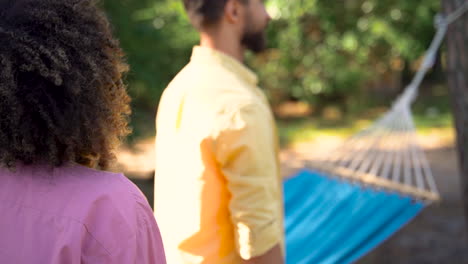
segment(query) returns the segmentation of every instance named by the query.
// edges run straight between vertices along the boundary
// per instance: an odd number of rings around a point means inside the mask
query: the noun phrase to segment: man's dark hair
[[[25,164],[45,163],[54,166],[59,166],[67,162],[75,162],[92,167],[107,168],[114,157],[113,152],[120,139],[128,134],[129,98],[121,78],[127,69],[118,41],[112,36],[108,21],[103,13],[99,11],[94,0],[0,0],[0,166],[14,167],[17,162]]]
[[[220,20],[223,14],[226,4],[229,0],[184,0],[184,5],[186,10],[193,25],[198,29],[215,24]],[[248,0],[238,0],[244,3],[248,2]]]

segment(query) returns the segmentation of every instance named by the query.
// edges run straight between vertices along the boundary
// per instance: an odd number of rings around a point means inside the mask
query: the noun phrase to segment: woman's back
[[[56,168],[43,165],[17,165],[15,171],[0,168],[0,263],[165,263],[164,253],[159,232],[151,210],[146,200],[137,187],[122,175],[90,169],[80,165],[67,165]]]
[[[95,264],[131,264],[166,264],[158,227],[146,200],[138,189],[122,175],[103,171],[115,164],[115,151],[121,140],[129,133],[128,122],[130,112],[129,99],[123,79],[128,69],[118,40],[113,37],[108,20],[103,12],[98,8],[96,0],[0,0],[0,263],[10,264]]]

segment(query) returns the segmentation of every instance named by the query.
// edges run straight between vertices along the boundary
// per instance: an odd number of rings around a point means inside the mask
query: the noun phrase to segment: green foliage
[[[263,85],[268,91],[274,103],[291,97],[316,104],[325,103],[345,103],[361,92],[366,83],[379,78],[384,72],[400,71],[391,63],[397,61],[404,62],[417,60],[427,47],[434,33],[433,18],[440,5],[438,0],[415,1],[399,0],[357,0],[337,1],[315,0],[270,0],[267,5],[274,19],[269,32],[271,48],[264,57],[251,58],[251,63],[260,73]]]
[[[131,67],[131,71],[128,77],[129,91],[133,99],[133,109],[132,122],[135,132],[134,136],[154,134],[154,115],[158,102],[163,90],[175,75],[189,60],[192,46],[197,43],[198,37],[196,32],[191,26],[184,12],[182,1],[166,0],[142,0],[134,1],[126,0],[120,1],[104,0],[104,6],[119,38],[122,46],[127,55],[127,60]]]
[[[358,101],[359,96],[370,81],[380,79],[383,73],[404,70],[395,66],[395,60],[404,66],[418,59],[427,47],[434,33],[433,17],[439,8],[439,0],[412,1],[404,0],[352,0],[340,1],[318,0],[268,0],[267,7],[274,19],[268,31],[270,49],[261,56],[248,56],[248,63],[259,73],[262,84],[274,104],[293,98],[306,101],[316,105],[325,105],[329,104],[350,105]],[[198,37],[196,32],[191,26],[184,12],[181,0],[124,0],[118,1],[104,0],[104,5],[126,52],[131,69],[128,79],[130,93],[133,99],[133,123],[137,135],[154,133],[153,120],[159,98],[163,90],[178,71],[188,62],[193,44],[197,43]]]
[[[128,61],[131,66],[131,72],[129,77],[130,91],[139,104],[146,106],[154,107],[163,89],[171,79],[189,59],[191,48],[197,40],[197,35],[187,20],[182,6],[179,1],[167,0],[112,1],[106,0],[105,7],[108,12],[117,34],[121,40],[121,44],[128,56]]]

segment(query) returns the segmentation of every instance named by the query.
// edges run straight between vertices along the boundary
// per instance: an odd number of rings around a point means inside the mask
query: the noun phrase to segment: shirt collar
[[[224,67],[246,81],[250,84],[254,86],[258,86],[258,78],[256,74],[251,70],[243,64],[234,58],[217,50],[206,47],[194,46],[191,61],[200,61],[205,62],[210,60],[222,65]]]

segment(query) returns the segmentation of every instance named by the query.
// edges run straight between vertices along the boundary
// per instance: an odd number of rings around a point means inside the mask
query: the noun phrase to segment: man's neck
[[[200,46],[210,48],[219,51],[232,57],[236,59],[242,63],[244,62],[244,57],[245,49],[232,35],[226,34],[224,35],[226,36],[218,35],[214,38],[212,34],[201,33],[201,37]]]

